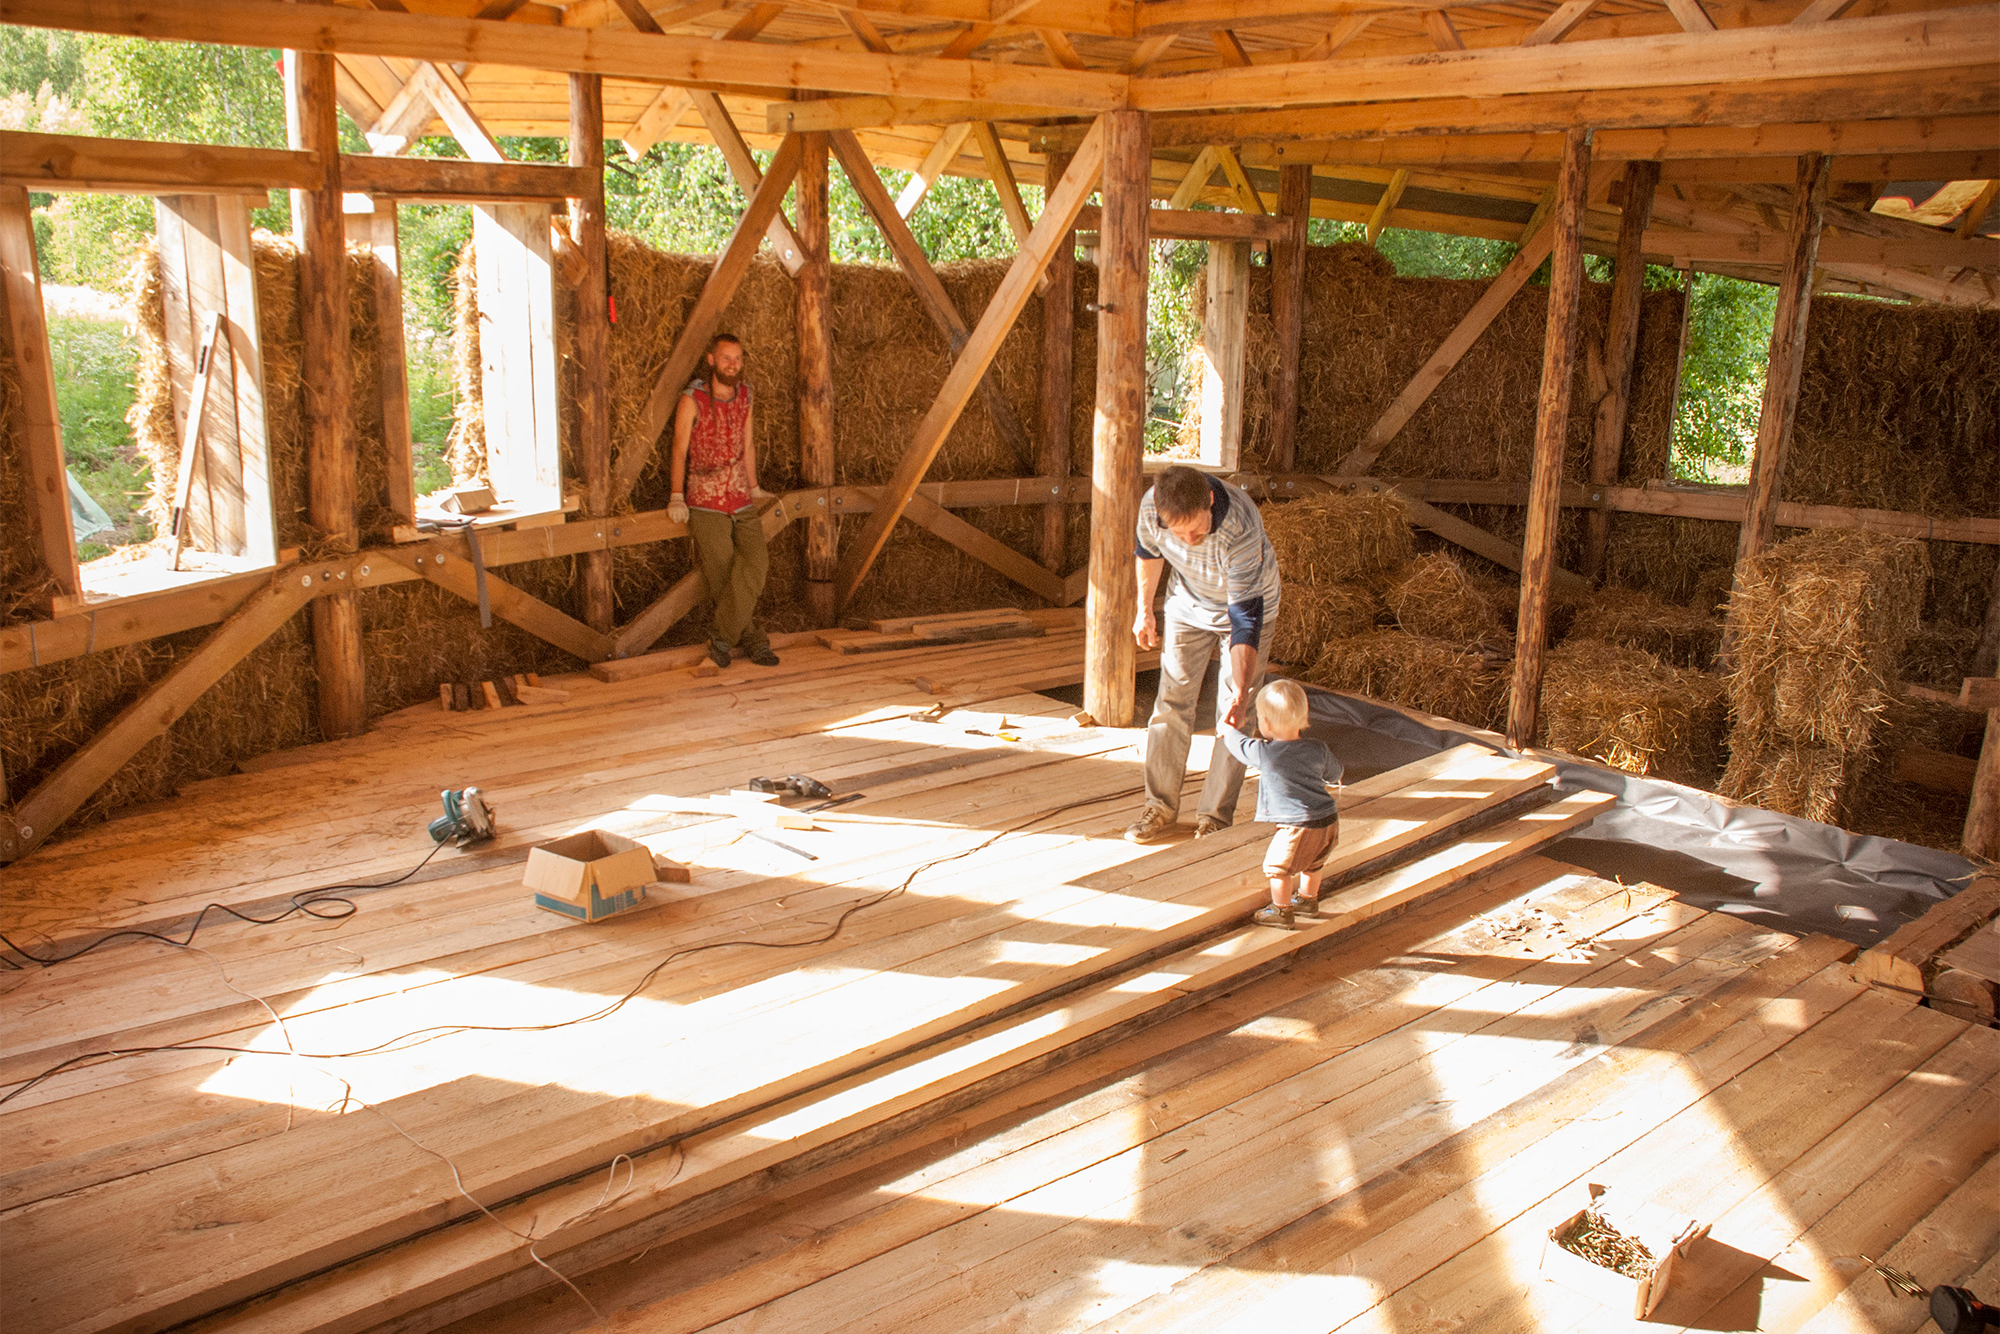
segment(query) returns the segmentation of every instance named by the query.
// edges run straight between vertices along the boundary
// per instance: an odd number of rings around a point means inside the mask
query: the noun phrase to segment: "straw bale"
[[[1310,664],[1316,662],[1330,642],[1372,631],[1383,606],[1371,591],[1361,585],[1315,585],[1295,584],[1284,587],[1270,642],[1270,658],[1283,663]]]
[[[1748,565],[1730,604],[1729,625],[1737,650],[1729,687],[1739,735],[1731,744],[1739,749],[1766,750],[1780,739],[1797,745],[1828,746],[1847,752],[1864,750],[1895,679],[1896,665],[1915,622],[1926,566],[1923,543],[1871,533],[1838,530],[1808,533],[1776,545]]]
[[[1940,793],[1905,783],[1881,782],[1864,789],[1844,826],[1857,833],[1869,834],[1950,852],[1961,852],[1969,798],[1963,795]]]
[[[1486,595],[1450,555],[1440,552],[1416,558],[1386,586],[1383,598],[1401,628],[1415,635],[1463,643],[1496,642],[1504,637],[1498,613]]]
[[[1276,554],[1281,575],[1287,587],[1302,585],[1325,586],[1369,581],[1407,563],[1413,551],[1406,505],[1393,495],[1326,494],[1285,501],[1266,502],[1259,507],[1265,530]]]
[[[1505,708],[1508,676],[1475,650],[1398,630],[1380,630],[1331,643],[1303,679],[1333,689],[1364,695],[1479,727],[1495,725]]]
[[[1965,678],[1973,674],[1973,660],[1977,645],[1976,633],[1968,629],[1930,625],[1913,631],[1904,646],[1898,669],[1898,679],[1956,692]]]
[[[1701,672],[1675,667],[1638,648],[1574,637],[1550,652],[1543,684],[1538,741],[1554,749],[1585,756],[1630,773],[1698,786],[1708,786],[1717,777],[1726,723],[1725,692],[1720,680]]]
[[[1867,762],[1856,754],[1829,747],[1781,742],[1765,747],[1740,747],[1732,737],[1730,761],[1716,790],[1723,796],[1780,813],[1841,826],[1852,812],[1857,784]]]
[[[1605,578],[1607,583],[1643,591],[1665,602],[1695,604],[1698,590],[1712,587],[1715,576],[1708,572],[1718,569],[1734,572],[1740,526],[1716,521],[1617,512],[1612,517]],[[1725,578],[1719,591],[1727,593],[1728,583]]]
[[[1568,628],[1567,638],[1601,641],[1643,651],[1677,666],[1705,670],[1712,666],[1721,643],[1722,621],[1692,608],[1662,602],[1646,594],[1623,588],[1609,588],[1582,596],[1580,608]]]

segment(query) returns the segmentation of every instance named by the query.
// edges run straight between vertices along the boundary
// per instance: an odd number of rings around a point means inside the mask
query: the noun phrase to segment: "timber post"
[[[1287,224],[1286,238],[1273,245],[1272,307],[1278,355],[1277,377],[1272,396],[1273,427],[1268,466],[1270,471],[1291,471],[1295,467],[1298,418],[1298,386],[1304,313],[1307,228],[1310,215],[1312,169],[1310,165],[1287,165],[1280,168],[1279,215]]]
[[[828,201],[829,149],[827,134],[816,132],[803,136],[803,155],[795,186],[795,230],[803,254],[795,285],[795,319],[797,330],[797,416],[803,481],[808,487],[829,488],[835,483],[831,326],[831,293]],[[838,523],[823,492],[816,511],[808,516],[805,537],[805,573],[808,610],[815,625],[830,627],[837,621],[835,580],[838,564]]]
[[[1830,180],[1830,159],[1816,153],[1800,158],[1788,253],[1775,310],[1766,385],[1753,455],[1744,522],[1739,537],[1735,579],[1739,585],[1745,565],[1773,543],[1780,477],[1796,417],[1813,277]]]
[[[315,369],[304,381],[304,411],[307,446],[307,506],[309,523],[340,553],[358,548],[356,444],[348,428],[352,378],[334,57],[327,54],[286,51],[285,60],[290,147],[317,154],[313,186],[291,191],[294,230],[299,246],[299,299],[303,365]],[[322,733],[329,739],[358,735],[366,724],[366,695],[361,624],[354,592],[348,591],[314,599],[311,614],[318,683],[318,713]]]
[[[1557,186],[1543,370],[1537,407],[1536,433],[1522,560],[1521,596],[1507,735],[1509,744],[1519,749],[1532,744],[1537,728],[1547,635],[1547,614],[1554,558],[1582,276],[1582,233],[1592,135],[1588,129],[1573,129],[1565,133],[1563,159]]]
[[[569,75],[570,107],[568,165],[588,170],[593,187],[584,195],[569,199],[570,233],[582,262],[576,294],[577,454],[588,516],[603,519],[611,510],[611,458],[608,353],[609,334],[606,217],[603,191],[604,145],[602,78],[594,74]],[[610,633],[614,619],[612,557],[608,547],[583,553],[584,622],[600,633]]]
[[[1143,111],[1112,111],[1100,118],[1106,129],[1099,256],[1098,344],[1083,708],[1101,725],[1123,727],[1133,723],[1136,657],[1132,627],[1137,609],[1133,542],[1142,488],[1147,395],[1145,367],[1151,148],[1149,118]]]
[[[1042,294],[1043,338],[1039,472],[1046,478],[1067,478],[1072,471],[1072,409],[1074,386],[1074,304],[1076,268],[1073,232],[1066,244],[1058,245],[1050,261]],[[1039,555],[1041,565],[1060,575],[1068,559],[1068,507],[1059,496],[1043,507]],[[1044,178],[1044,199],[1054,191],[1069,163],[1071,154],[1058,150],[1048,152]]]
[[[1609,314],[1607,321],[1604,362],[1609,388],[1597,406],[1589,482],[1600,490],[1617,482],[1630,409],[1630,389],[1636,352],[1644,273],[1643,234],[1650,221],[1653,197],[1660,175],[1660,163],[1643,159],[1629,163],[1625,172],[1624,194]],[[1609,542],[1610,512],[1601,505],[1586,514],[1585,549],[1580,572],[1594,581],[1602,579]]]

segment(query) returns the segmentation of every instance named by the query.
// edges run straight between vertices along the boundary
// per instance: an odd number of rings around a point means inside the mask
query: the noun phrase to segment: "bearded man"
[[[753,616],[768,573],[768,550],[756,501],[769,495],[757,483],[750,384],[742,378],[745,354],[739,338],[725,332],[713,339],[704,357],[709,378],[692,380],[683,391],[676,408],[670,466],[671,495],[668,517],[688,526],[715,609],[708,653],[719,668],[729,667],[733,650],[740,647],[754,664],[771,668],[780,662]]]

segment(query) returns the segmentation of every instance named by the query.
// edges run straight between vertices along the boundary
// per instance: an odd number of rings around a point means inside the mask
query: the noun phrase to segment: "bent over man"
[[[1148,844],[1169,836],[1177,822],[1198,695],[1208,663],[1220,647],[1223,653],[1216,707],[1217,722],[1240,727],[1266,667],[1268,632],[1277,614],[1281,588],[1276,558],[1254,503],[1242,490],[1190,468],[1175,465],[1160,472],[1141,503],[1137,527],[1138,612],[1133,633],[1141,650],[1162,644],[1162,632],[1153,605],[1163,575],[1172,574],[1165,606],[1160,683],[1147,734],[1145,764],[1147,806],[1125,833],[1127,840]],[[1194,834],[1201,837],[1231,825],[1246,767],[1219,745],[1214,749],[1201,793]]]
[[[670,466],[672,494],[668,508],[669,519],[688,525],[715,609],[709,652],[717,667],[728,668],[733,648],[742,647],[754,664],[770,667],[780,662],[752,615],[768,574],[768,549],[755,499],[768,495],[757,483],[750,384],[742,379],[745,353],[738,338],[723,333],[713,340],[704,358],[710,378],[690,381],[677,403]]]

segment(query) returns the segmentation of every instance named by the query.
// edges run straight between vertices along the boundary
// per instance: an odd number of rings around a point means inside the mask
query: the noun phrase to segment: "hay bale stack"
[[[1680,667],[1706,670],[1712,666],[1720,646],[1723,625],[1718,619],[1693,608],[1673,605],[1636,591],[1622,588],[1609,588],[1585,596],[1567,631],[1570,639],[1599,641],[1638,650]]]
[[[1499,613],[1481,588],[1448,553],[1438,552],[1416,558],[1387,584],[1383,597],[1402,629],[1416,636],[1466,643],[1498,643],[1504,636]]]
[[[0,320],[0,625],[33,619],[55,587],[43,559],[36,536],[37,523],[23,453],[26,434],[25,403],[12,349],[11,321]]]
[[[1705,787],[1717,776],[1727,721],[1723,683],[1708,674],[1676,667],[1641,649],[1590,639],[1572,639],[1550,652],[1543,687],[1538,742],[1551,748],[1585,756],[1630,773]]]
[[[1494,726],[1505,706],[1508,676],[1474,649],[1397,630],[1380,630],[1332,643],[1303,678],[1312,683],[1389,702],[1479,727]]]
[[[1898,664],[1898,678],[1903,681],[1917,683],[1956,693],[1966,677],[1973,674],[1973,661],[1977,645],[1977,634],[1965,628],[1930,625],[1919,629],[1909,636]]]
[[[1409,562],[1414,546],[1405,504],[1396,496],[1328,494],[1281,502],[1267,502],[1259,507],[1267,536],[1272,543],[1286,587],[1367,584]]]
[[[1363,634],[1373,629],[1383,604],[1367,588],[1357,585],[1318,586],[1295,584],[1284,587],[1271,639],[1270,656],[1275,661],[1306,665],[1316,662],[1331,641]]]
[[[1737,658],[1727,683],[1735,726],[1730,739],[1731,762],[1720,789],[1726,796],[1835,824],[1854,809],[1882,715],[1893,695],[1898,660],[1915,625],[1928,569],[1923,543],[1851,530],[1804,534],[1770,549],[1746,568],[1730,601],[1729,623]]]

